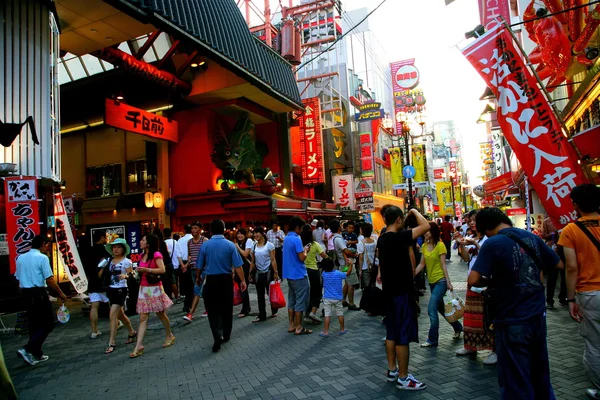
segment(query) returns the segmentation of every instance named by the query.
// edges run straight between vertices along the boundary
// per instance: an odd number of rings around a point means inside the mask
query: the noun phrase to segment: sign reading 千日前
[[[6,214],[7,237],[10,268],[10,273],[14,274],[16,270],[16,260],[20,255],[28,252],[31,247],[31,242],[36,235],[40,233],[39,220],[39,208],[37,194],[37,179],[34,177],[13,177],[5,179]]]
[[[339,205],[341,211],[350,211],[355,209],[354,181],[352,174],[344,174],[342,175],[337,175],[332,178],[334,193],[335,203]]]
[[[304,99],[303,102],[305,108],[304,113],[299,116],[301,158],[302,180],[304,184],[317,184],[324,183],[324,171],[323,156],[322,137],[320,117],[320,100],[316,97]]]
[[[109,99],[106,99],[106,106],[104,122],[108,125],[120,129],[152,137],[177,143],[178,139],[177,121],[173,120]]]
[[[81,262],[75,242],[64,205],[62,194],[58,193],[54,195],[55,232],[59,255],[59,259],[70,281],[78,293],[82,293],[86,291],[88,287],[88,281]]]
[[[501,17],[510,24],[510,0],[479,0],[479,8],[481,25],[485,26],[486,32],[501,23],[499,17]]]
[[[580,168],[577,163],[577,155],[564,136],[560,125],[550,105],[539,88],[536,79],[526,65],[514,42],[510,32],[502,25],[498,25],[464,49],[463,53],[483,78],[498,100],[497,117],[505,137],[521,164],[524,171],[540,198],[548,214],[559,229],[577,218],[569,197],[572,188],[586,181]]]

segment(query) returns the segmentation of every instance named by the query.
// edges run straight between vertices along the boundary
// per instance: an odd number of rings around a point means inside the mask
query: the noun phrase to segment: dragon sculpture
[[[262,161],[268,150],[264,144],[256,142],[255,127],[248,115],[245,115],[237,121],[230,135],[227,135],[220,124],[219,130],[214,137],[214,150],[211,156],[212,161],[222,172],[222,177],[218,179],[223,181],[221,188],[228,191],[230,183],[238,183],[243,182],[253,187],[257,183],[257,179],[265,179],[266,175],[272,176],[269,169],[261,167]]]
[[[584,71],[595,62],[599,54],[595,46],[589,46],[592,39],[597,40],[597,29],[600,25],[600,3],[588,11],[583,0],[543,0],[545,7],[535,9],[535,0],[531,0],[523,15],[525,26],[531,40],[537,44],[536,48],[530,53],[529,57],[541,80],[549,79],[546,86],[549,92],[553,91],[560,83],[576,74]],[[559,14],[547,16],[548,12],[552,14],[559,13]]]

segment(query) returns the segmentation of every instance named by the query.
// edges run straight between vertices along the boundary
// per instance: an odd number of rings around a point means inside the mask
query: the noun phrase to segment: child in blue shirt
[[[345,273],[338,270],[334,270],[334,263],[332,259],[328,258],[322,260],[321,265],[323,269],[322,275],[324,292],[323,300],[324,304],[324,313],[325,317],[324,330],[319,336],[326,338],[329,337],[329,328],[332,314],[334,307],[340,324],[340,330],[339,335],[344,335],[347,331],[344,326],[344,312],[342,302],[343,296],[342,291],[343,283],[348,273]]]

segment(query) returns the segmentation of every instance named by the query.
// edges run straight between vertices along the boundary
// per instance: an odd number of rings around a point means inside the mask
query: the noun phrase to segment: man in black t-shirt
[[[428,222],[416,209],[411,209],[407,215],[413,215],[417,221],[417,226],[413,229],[403,231],[404,221],[404,214],[398,207],[392,206],[385,211],[386,233],[379,238],[377,246],[380,269],[376,281],[381,282],[387,309],[385,321],[386,327],[386,350],[389,367],[386,379],[391,382],[397,380],[397,388],[403,390],[423,390],[427,386],[408,373],[409,349],[409,342],[418,342],[418,331],[415,294],[413,281],[414,277],[414,267],[411,262],[409,249],[413,244],[414,239],[423,235],[430,229]]]

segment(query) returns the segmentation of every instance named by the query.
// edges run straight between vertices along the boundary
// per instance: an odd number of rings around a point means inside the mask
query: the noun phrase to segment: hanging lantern
[[[145,199],[145,204],[147,208],[151,208],[154,206],[153,193],[151,192],[146,192],[144,197]]]
[[[157,192],[158,193],[154,193],[153,198],[153,204],[155,208],[159,208],[162,206],[163,202],[163,198],[161,193]]]

